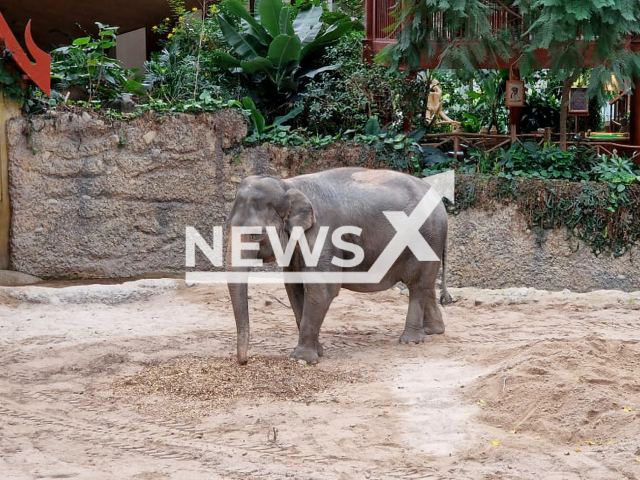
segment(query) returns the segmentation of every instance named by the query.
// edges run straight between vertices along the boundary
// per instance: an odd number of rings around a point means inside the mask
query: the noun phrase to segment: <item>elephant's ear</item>
[[[306,232],[315,222],[315,217],[312,205],[308,198],[298,189],[291,189],[286,192],[284,196],[289,206],[288,212],[285,218],[285,229],[290,234],[294,226],[301,226]]]

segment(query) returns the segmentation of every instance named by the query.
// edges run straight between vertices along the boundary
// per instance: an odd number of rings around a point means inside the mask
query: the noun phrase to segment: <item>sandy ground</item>
[[[283,286],[257,286],[251,288],[252,343],[250,363],[245,367],[235,365],[235,327],[225,287],[209,285],[187,288],[177,280],[146,280],[119,285],[0,287],[0,478],[158,478],[301,478],[326,479],[375,478],[612,478],[640,478],[640,292],[551,293],[529,289],[488,290],[452,289],[459,302],[445,309],[446,334],[429,337],[423,345],[399,345],[408,299],[399,289],[368,295],[343,291],[333,304],[321,334],[326,356],[312,368],[286,360],[298,337]]]

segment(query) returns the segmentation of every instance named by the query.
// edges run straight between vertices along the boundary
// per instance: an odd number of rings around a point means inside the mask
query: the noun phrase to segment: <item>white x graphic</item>
[[[377,283],[381,280],[407,246],[411,250],[419,261],[441,261],[422,235],[419,230],[441,200],[440,196],[434,189],[430,189],[416,207],[409,217],[403,211],[387,211],[383,212],[396,231],[395,235],[367,273],[371,278],[371,283]]]

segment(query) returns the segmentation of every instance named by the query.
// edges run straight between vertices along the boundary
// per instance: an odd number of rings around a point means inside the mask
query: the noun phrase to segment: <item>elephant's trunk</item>
[[[250,337],[250,330],[248,304],[248,283],[233,283],[229,282],[228,286],[235,318],[237,330],[237,360],[239,364],[243,365],[247,363],[247,354]],[[233,267],[231,263],[231,244],[229,246],[226,258],[227,271],[236,272],[246,270],[243,268]],[[252,254],[253,258],[257,256],[257,252],[253,251],[247,253]]]

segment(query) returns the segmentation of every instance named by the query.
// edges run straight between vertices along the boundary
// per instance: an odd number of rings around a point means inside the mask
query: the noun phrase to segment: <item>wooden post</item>
[[[365,12],[365,38],[362,42],[363,49],[362,50],[362,58],[364,63],[369,65],[374,63],[373,42],[376,36],[374,35],[376,24],[375,26],[376,20],[375,16],[376,14],[376,0],[365,0],[364,8]]]
[[[632,95],[630,97],[630,144],[635,146],[640,145],[640,78],[634,78],[634,87]]]
[[[549,144],[551,142],[552,136],[552,130],[550,127],[546,127],[544,130],[544,142],[545,144]]]
[[[521,106],[516,106],[512,105],[512,102],[507,101],[509,112],[509,132],[511,136],[511,143],[513,144],[516,140],[516,136],[518,132],[518,128],[521,117]],[[520,71],[512,65],[510,69],[510,81],[521,80],[520,75]],[[524,101],[525,92],[524,89],[521,93],[523,101]],[[509,100],[509,92],[506,92],[507,100]],[[522,84],[523,89],[525,84]]]
[[[515,124],[511,124],[510,127],[510,138],[511,144],[512,144],[516,143],[517,139],[517,125]]]
[[[458,157],[458,153],[460,149],[460,140],[459,133],[461,133],[461,131],[459,127],[454,131],[453,143],[454,153],[454,157],[457,161],[459,159]]]
[[[9,268],[9,234],[11,213],[10,206],[9,190],[8,167],[8,158],[6,128],[6,121],[20,115],[20,108],[16,103],[4,97],[3,93],[0,89],[0,270],[4,270]]]

